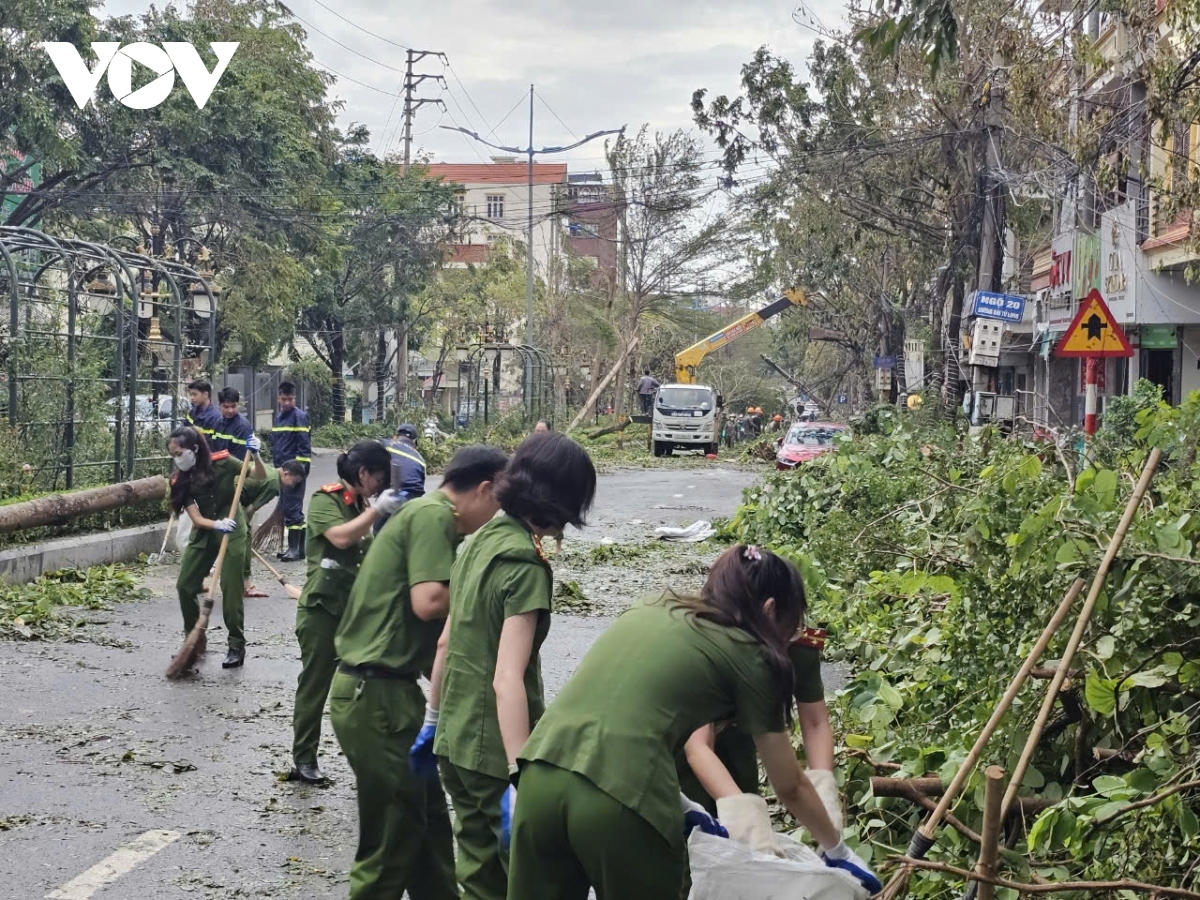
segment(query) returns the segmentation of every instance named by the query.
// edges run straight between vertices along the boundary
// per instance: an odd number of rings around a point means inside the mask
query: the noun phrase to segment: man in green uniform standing
[[[350,874],[351,900],[396,900],[407,892],[411,900],[440,900],[458,897],[449,816],[434,760],[413,761],[412,771],[405,753],[425,725],[436,727],[436,712],[422,716],[427,705],[416,678],[431,674],[439,635],[449,606],[449,583],[458,543],[490,520],[500,508],[491,491],[493,481],[506,462],[505,454],[494,447],[478,446],[461,449],[449,463],[440,490],[409,502],[380,530],[363,562],[334,642],[341,662],[331,690],[331,719],[336,735],[356,776],[360,829],[358,849]]]
[[[362,561],[370,542],[370,532],[376,520],[397,511],[403,501],[396,492],[387,490],[390,478],[390,460],[386,449],[379,441],[363,440],[337,458],[337,471],[341,481],[321,487],[311,498],[308,511],[307,574],[297,611],[296,634],[301,649],[302,667],[297,684],[293,719],[294,741],[293,746],[294,778],[312,784],[324,780],[317,764],[321,721],[338,660],[334,639]]]

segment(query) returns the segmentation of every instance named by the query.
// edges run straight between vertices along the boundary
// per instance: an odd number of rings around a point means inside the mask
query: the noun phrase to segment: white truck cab
[[[659,386],[655,399],[652,420],[653,448],[655,457],[670,456],[674,450],[700,450],[706,454],[717,454],[719,447],[718,411],[723,404],[722,396],[713,388],[705,385],[672,383]]]

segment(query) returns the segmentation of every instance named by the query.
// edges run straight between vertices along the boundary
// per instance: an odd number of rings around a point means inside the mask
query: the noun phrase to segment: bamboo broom
[[[253,553],[283,587],[291,599],[298,601],[302,593],[301,589],[289,583],[283,575],[268,562],[268,561],[256,548],[252,548]]]
[[[167,679],[177,679],[185,672],[190,670],[206,647],[206,633],[219,585],[220,574],[229,543],[229,535],[227,532],[222,538],[213,571],[213,586],[202,603],[200,615],[195,625],[187,636],[181,649],[173,659],[166,672]],[[239,507],[242,490],[248,474],[251,459],[256,455],[248,452],[244,457],[237,481],[229,515],[230,518],[235,518]]]

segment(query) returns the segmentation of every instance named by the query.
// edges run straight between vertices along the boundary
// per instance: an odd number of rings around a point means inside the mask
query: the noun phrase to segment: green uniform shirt
[[[212,454],[212,466],[214,474],[214,481],[205,491],[190,494],[191,502],[195,503],[201,515],[208,519],[216,521],[228,517],[242,466],[242,462],[231,457],[226,450]],[[240,531],[248,527],[247,520],[243,507],[240,502],[234,516]],[[207,539],[210,532],[203,529],[193,528],[189,542],[196,542]],[[248,475],[246,485],[251,485]]]
[[[506,780],[509,768],[499,729],[493,683],[502,626],[507,618],[530,612],[539,612],[532,651],[524,679],[531,728],[545,712],[539,650],[549,630],[553,576],[529,529],[521,521],[502,514],[480,529],[462,551],[451,576],[450,631],[441,695],[441,715],[434,751],[459,767]]]
[[[306,579],[299,602],[302,607],[321,606],[336,617],[340,617],[344,610],[362,560],[371,540],[369,534],[345,549],[337,548],[325,538],[325,532],[334,527],[350,522],[363,512],[364,505],[342,482],[321,487],[311,498],[307,518],[306,558],[307,562]]]
[[[269,502],[280,495],[281,487],[279,470],[264,463],[267,478],[255,484],[248,481],[244,486],[241,501],[243,506],[248,508],[261,509]]]
[[[752,737],[732,723],[719,723],[713,750],[743,793],[756,793],[759,785],[759,773],[757,751]],[[813,703],[825,699],[820,669],[821,654],[819,649],[796,641],[789,649],[794,671],[794,692],[797,703]],[[686,753],[681,750],[676,756],[676,766],[682,792],[715,813],[715,805],[687,763]]]
[[[579,774],[650,823],[674,845],[682,828],[675,759],[694,730],[709,722],[731,720],[750,736],[783,730],[785,714],[772,689],[768,666],[758,644],[745,632],[697,619],[665,599],[639,603],[626,612],[596,641],[531,736],[520,756],[525,761],[541,760]]]
[[[450,582],[457,544],[461,539],[457,531],[455,510],[449,498],[439,490],[429,495],[408,502],[383,526],[363,561],[335,639],[336,654],[346,665],[382,665],[417,676],[430,673],[443,621],[423,621],[416,617],[411,604],[410,587],[425,582]]]

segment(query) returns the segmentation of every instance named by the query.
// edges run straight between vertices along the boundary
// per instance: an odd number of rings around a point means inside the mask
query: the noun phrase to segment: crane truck
[[[807,305],[807,298],[803,291],[797,288],[784,291],[783,296],[757,311],[749,313],[724,328],[680,352],[675,357],[676,383],[661,385],[657,393],[652,416],[653,451],[656,457],[670,456],[675,449],[701,449],[707,454],[715,455],[719,447],[718,411],[723,404],[723,399],[713,387],[697,383],[696,370],[701,361],[708,355],[758,327],[768,320],[793,307]]]

